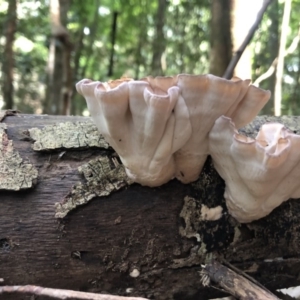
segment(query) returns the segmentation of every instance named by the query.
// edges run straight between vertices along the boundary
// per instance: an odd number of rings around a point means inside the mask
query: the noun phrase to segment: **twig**
[[[271,76],[275,71],[277,65],[278,59],[278,57],[276,57],[273,61],[271,65],[268,70],[257,78],[253,84],[253,85],[258,86],[259,86],[260,83]],[[296,49],[298,46],[300,39],[300,27],[297,36],[295,36],[289,48],[285,51],[284,56],[286,56],[293,53]]]
[[[224,259],[222,259],[221,262],[226,266],[234,271],[238,274],[244,277],[250,281],[254,284],[265,290],[267,292],[269,292],[266,288],[252,277],[243,271],[239,269]]]
[[[65,300],[69,299],[88,300],[148,300],[145,298],[116,296],[103,294],[99,294],[82,292],[70,290],[56,289],[48,288],[44,288],[39,286],[29,285],[23,286],[0,286],[0,295],[6,293],[18,293],[35,295],[40,296],[46,296],[51,297],[57,299],[61,299]]]
[[[277,297],[265,288],[263,289],[259,286],[250,281],[244,277],[236,273],[232,270],[217,262],[217,261],[213,261],[205,265],[203,270],[201,271],[202,279],[206,276],[210,278],[213,281],[217,283],[225,290],[233,296],[239,299],[244,300],[248,299],[265,300],[280,300]],[[204,281],[207,282],[207,280]]]
[[[223,76],[223,78],[230,79],[235,68],[239,60],[247,46],[250,42],[261,21],[263,17],[264,13],[269,5],[272,1],[273,0],[265,0],[260,11],[258,12],[256,20],[254,24],[253,24],[246,37],[239,49],[238,49],[233,57],[230,62]]]

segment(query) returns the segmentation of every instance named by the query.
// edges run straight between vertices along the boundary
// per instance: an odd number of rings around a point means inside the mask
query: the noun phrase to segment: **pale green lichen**
[[[8,139],[8,137],[5,131],[6,129],[6,125],[0,122],[0,190],[5,190],[16,191],[31,188],[36,182],[38,175],[38,171],[33,165],[29,163],[25,163],[13,146],[13,141]]]
[[[263,124],[268,122],[284,124],[286,128],[290,129],[292,131],[297,134],[300,134],[300,118],[296,116],[283,116],[279,117],[271,116],[257,116],[252,122],[244,127],[240,130],[239,131],[246,135],[250,137],[255,138],[259,130]]]
[[[92,160],[78,168],[79,172],[83,174],[86,180],[86,183],[79,183],[74,186],[72,190],[61,203],[56,203],[56,211],[55,218],[63,218],[72,210],[76,208],[77,206],[85,204],[95,197],[107,196],[113,192],[133,183],[127,176],[123,165],[119,164],[115,158],[110,159],[108,156],[104,156]]]
[[[35,142],[33,145],[33,149],[36,151],[46,151],[58,149],[82,149],[92,147],[102,148],[106,149],[110,147],[108,144],[100,134],[94,124],[90,122],[66,122],[53,125],[46,126],[41,129],[37,128],[32,128],[28,130],[30,136]]]

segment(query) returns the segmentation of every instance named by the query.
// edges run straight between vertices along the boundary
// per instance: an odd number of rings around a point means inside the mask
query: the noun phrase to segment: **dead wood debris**
[[[39,286],[29,285],[23,286],[0,286],[0,294],[10,293],[14,293],[29,294],[39,296],[47,296],[56,299],[62,299],[66,300],[68,299],[89,300],[147,300],[146,298],[134,297],[128,297],[118,296],[103,294],[99,294],[83,292],[68,290],[48,288],[44,288]]]
[[[266,289],[259,284],[259,285],[253,280],[249,280],[249,278],[239,274],[214,260],[203,266],[202,265],[203,269],[200,273],[201,278],[201,282],[203,286],[209,286],[211,280],[216,283],[227,292],[238,299],[245,300],[249,299],[264,300],[280,300],[276,296]]]
[[[93,123],[89,122],[66,122],[53,125],[46,126],[41,129],[37,128],[32,128],[28,130],[30,136],[35,142],[33,145],[33,150],[38,151],[46,151],[58,149],[83,149],[91,147],[103,148],[105,149],[109,148],[109,145],[99,133],[96,127]]]
[[[197,242],[200,242],[201,240],[200,234],[196,232],[194,228],[195,227],[194,225],[196,222],[199,223],[201,222],[201,214],[196,208],[197,204],[195,199],[191,197],[187,196],[184,199],[184,204],[180,213],[180,217],[184,220],[185,227],[181,226],[180,227],[179,232],[182,237],[192,238],[196,238]]]
[[[38,176],[38,172],[36,168],[31,164],[25,163],[13,146],[13,141],[8,139],[8,137],[5,131],[6,129],[6,124],[0,122],[0,190],[5,190],[16,191],[31,188],[36,182]]]
[[[98,195],[99,197],[106,196],[113,192],[133,183],[127,176],[123,165],[117,163],[115,158],[111,159],[107,156],[103,156],[92,160],[78,168],[79,172],[83,174],[87,182],[85,183],[79,183],[74,186],[72,190],[64,199],[61,203],[55,203],[56,211],[55,218],[63,218],[72,210],[76,208],[77,206],[85,204]]]

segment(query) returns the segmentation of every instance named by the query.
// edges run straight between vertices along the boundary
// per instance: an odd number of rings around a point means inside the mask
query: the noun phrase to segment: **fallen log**
[[[227,212],[223,197],[224,184],[208,159],[200,178],[194,183],[186,185],[174,180],[161,187],[150,188],[126,182],[118,185],[108,176],[104,190],[111,185],[119,188],[105,190],[104,195],[97,190],[92,179],[99,171],[83,171],[83,176],[77,169],[93,161],[107,156],[111,169],[115,168],[113,163],[117,158],[112,149],[96,144],[86,144],[71,148],[56,145],[53,149],[33,150],[34,141],[30,134],[31,129],[68,122],[91,122],[89,118],[15,114],[1,121],[6,124],[7,139],[13,141],[13,146],[25,163],[29,163],[37,169],[38,175],[32,186],[18,191],[0,190],[0,276],[3,280],[2,285],[37,285],[45,287],[154,299],[210,299],[227,294],[214,288],[201,286],[199,272],[208,257],[224,258],[232,264],[254,278],[272,292],[280,288],[299,285],[300,259],[299,241],[300,237],[300,202],[296,200],[287,201],[265,218],[249,224],[238,224]],[[292,117],[275,118],[259,117],[243,131],[253,137],[263,122],[278,120],[299,135],[300,118]],[[201,204],[210,208],[221,206],[223,210],[220,220],[210,221],[201,216]],[[67,202],[74,204],[64,218],[55,218],[57,207]],[[6,295],[0,295],[0,299],[31,299],[29,295]],[[78,135],[78,129],[70,134],[70,138]],[[58,138],[54,132],[54,140]]]

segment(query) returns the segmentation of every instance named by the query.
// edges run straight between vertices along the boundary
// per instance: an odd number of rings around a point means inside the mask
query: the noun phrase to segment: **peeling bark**
[[[27,189],[32,187],[36,184],[36,180],[38,176],[38,172],[36,168],[31,164],[24,161],[17,151],[13,148],[13,141],[9,139],[6,133],[6,124],[0,123],[0,190],[17,191]],[[0,122],[2,118],[6,115],[0,111]]]
[[[116,158],[111,160],[107,157],[99,157],[101,158],[94,159],[83,165],[78,168],[79,173],[83,174],[87,182],[83,184],[81,183],[75,185],[72,190],[64,199],[61,203],[55,203],[56,211],[55,218],[63,218],[72,210],[79,206],[87,203],[97,196],[101,197],[110,195],[111,193],[120,189],[133,183],[126,175],[124,167],[116,162]]]
[[[46,126],[42,129],[36,128],[30,128],[28,132],[30,137],[35,141],[32,148],[36,151],[62,150],[69,149],[82,149],[90,147],[94,147],[108,149],[109,145],[99,133],[95,125],[91,122],[78,122],[74,123],[68,122]]]

